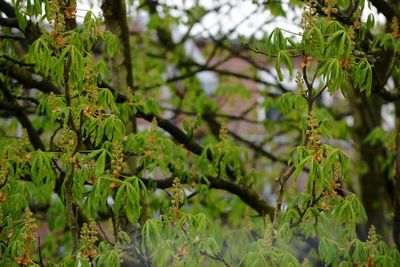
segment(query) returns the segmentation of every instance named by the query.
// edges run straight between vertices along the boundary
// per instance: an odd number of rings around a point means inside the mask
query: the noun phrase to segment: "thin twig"
[[[277,194],[277,198],[274,217],[273,224],[273,229],[276,230],[278,229],[280,222],[281,210],[283,202],[283,198],[284,188],[286,183],[294,172],[296,168],[292,163],[286,167],[282,172],[282,173],[278,179],[279,189]],[[307,114],[310,114],[314,101],[312,94],[313,89],[312,84],[308,81],[307,74],[307,70],[305,65],[303,71],[303,79],[306,84],[307,88],[307,101],[308,107]],[[309,138],[309,134],[307,131],[303,138],[302,146],[306,146],[308,142]]]
[[[214,255],[211,254],[205,251],[200,251],[201,254],[208,257],[213,260],[222,262],[225,266],[229,267],[233,267],[233,265],[229,263],[225,260],[223,256],[218,253]]]
[[[35,65],[31,63],[26,63],[15,59],[7,55],[0,55],[0,58],[4,58],[5,59],[21,66],[27,66],[32,67]]]
[[[104,240],[105,240],[109,243],[112,244],[112,241],[111,243],[108,237],[104,231],[100,223],[96,221],[96,223],[98,227],[98,228],[100,231],[102,235]]]
[[[45,266],[43,262],[41,247],[40,240],[40,236],[38,236],[37,239],[38,244],[38,248],[39,264],[42,267],[44,267]]]
[[[327,87],[327,83],[315,96],[313,100],[314,101],[322,94]]]

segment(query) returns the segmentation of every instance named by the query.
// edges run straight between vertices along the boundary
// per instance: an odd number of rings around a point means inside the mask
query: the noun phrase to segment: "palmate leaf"
[[[54,154],[45,152],[39,150],[32,153],[30,164],[31,164],[30,172],[31,170],[32,181],[38,186],[42,185],[46,185],[50,187],[50,188],[54,188],[55,184],[55,174],[52,165],[51,161]]]
[[[314,156],[313,155],[309,155],[305,157],[299,162],[300,163],[295,164],[295,168],[296,168],[294,173],[293,174],[293,185],[295,185],[297,184],[297,180],[299,176],[303,171],[306,165],[313,160]]]
[[[283,81],[283,75],[281,69],[281,67],[282,61],[285,66],[286,66],[288,70],[290,75],[290,80],[292,77],[293,73],[292,60],[290,55],[288,51],[286,50],[280,50],[278,53],[277,59],[275,64],[275,68],[276,70],[280,81]]]
[[[189,228],[193,234],[198,234],[202,236],[205,235],[213,235],[214,229],[213,225],[209,218],[204,214],[200,213],[195,215],[189,214],[187,216],[189,223]]]
[[[103,124],[105,127],[104,131],[106,136],[109,141],[113,140],[118,141],[116,140],[122,141],[125,135],[126,129],[124,124],[118,117],[114,115],[111,115],[105,119]]]
[[[155,219],[148,219],[145,223],[142,229],[142,237],[143,235],[142,242],[142,251],[146,251],[146,247],[153,249],[155,245],[159,243],[161,240],[162,223],[159,220]]]
[[[307,52],[312,54],[318,51],[322,54],[325,48],[325,41],[323,35],[321,31],[317,26],[313,26],[313,27],[305,32],[304,38],[304,42],[308,44],[310,44],[304,47]]]
[[[284,115],[286,115],[293,111],[298,112],[299,110],[303,110],[306,106],[306,100],[297,92],[289,92],[281,95],[278,100],[280,110],[281,110]]]
[[[85,17],[84,16],[83,30],[83,34],[81,34],[82,42],[86,47],[90,47],[91,43],[95,40],[98,35],[100,35],[99,27],[100,23],[92,11],[87,11]]]
[[[101,89],[98,95],[98,101],[99,105],[106,107],[110,107],[113,113],[116,114],[118,111],[118,109],[115,103],[115,100],[113,95],[111,91],[107,89],[103,88],[105,89]]]
[[[10,219],[13,217],[20,215],[23,210],[29,203],[30,199],[26,195],[19,193],[14,193],[9,197],[7,201],[9,202],[8,205],[2,205],[3,212],[8,215]]]
[[[325,81],[328,86],[328,89],[331,94],[341,87],[340,86],[345,82],[345,75],[342,69],[339,59],[335,58],[332,58],[327,61],[323,63],[322,62],[322,66],[319,71],[322,76],[323,76]]]
[[[115,197],[114,212],[119,215],[122,206],[127,217],[130,222],[135,223],[140,215],[140,191],[137,183],[123,182],[120,187],[119,187]],[[118,182],[119,180],[114,181]]]
[[[50,50],[48,46],[49,41],[47,36],[42,36],[36,40],[31,46],[29,50],[29,54],[30,60],[34,62],[35,66],[34,65],[34,69],[36,72],[40,72],[39,71],[44,73],[44,75],[49,75],[49,74],[51,70],[52,63],[51,65],[52,59],[51,61],[52,58]]]
[[[85,208],[86,212],[93,218],[96,218],[100,212],[108,212],[107,203],[107,198],[111,195],[112,191],[110,187],[110,181],[106,179],[107,178],[103,176],[98,178],[97,177],[96,181],[90,189],[90,191],[89,195],[85,201]]]
[[[120,257],[119,253],[115,250],[110,250],[101,254],[97,257],[95,258],[96,264],[96,266],[101,267],[105,267],[112,266],[119,267],[120,265]]]
[[[328,238],[324,236],[320,238],[319,247],[319,254],[320,256],[326,264],[331,264],[336,263],[339,259],[339,247],[337,242]]]
[[[287,41],[283,35],[281,30],[279,28],[275,28],[268,38],[267,40],[266,49],[266,53],[267,51],[268,55],[273,56],[277,54],[280,50],[284,50],[287,49]]]
[[[325,157],[323,161],[323,174],[325,177],[338,178],[342,178],[346,182],[349,178],[349,171],[350,159],[349,155],[348,155],[341,150],[337,148],[333,148],[327,145],[324,145]],[[334,177],[332,173],[333,173],[335,168],[339,168],[340,166],[340,173],[337,173],[341,176],[339,177]],[[326,183],[328,183],[332,182],[330,179],[326,179]]]
[[[360,201],[355,194],[350,194],[341,202],[337,208],[336,213],[337,222],[340,223],[346,222],[346,226],[350,229],[355,229],[355,228],[358,222],[359,223],[366,221],[367,217],[365,210]]]
[[[368,255],[368,251],[366,248],[364,243],[359,240],[355,240],[353,244],[353,246],[349,246],[349,251],[351,248],[352,250],[354,245],[354,249],[354,250],[350,258],[354,259],[357,262],[365,262],[367,259]]]
[[[365,91],[366,95],[370,96],[372,89],[372,80],[373,76],[372,72],[372,68],[368,61],[366,59],[362,59],[353,69],[353,79],[355,87],[359,87],[361,92]]]
[[[100,176],[104,173],[106,165],[106,162],[107,150],[105,150],[103,149],[96,161],[95,166],[95,175],[99,177]]]
[[[351,40],[349,36],[345,30],[340,30],[331,35],[327,42],[327,47],[329,47],[328,52],[329,50],[329,54],[335,57],[345,57],[347,58],[350,54],[352,48],[351,44]]]
[[[119,48],[119,44],[118,37],[110,32],[108,31],[107,31],[102,34],[102,36],[104,41],[105,41],[107,49],[106,50],[107,56],[109,57],[113,57],[116,52]]]

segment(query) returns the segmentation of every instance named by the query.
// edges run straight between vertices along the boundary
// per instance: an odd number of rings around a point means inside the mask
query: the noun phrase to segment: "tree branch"
[[[208,175],[207,179],[209,182],[210,189],[211,188],[224,190],[228,192],[238,196],[241,200],[256,211],[262,216],[269,215],[272,220],[274,213],[274,208],[267,203],[256,191],[250,188],[242,186],[234,182],[227,180],[212,177]],[[164,179],[156,180],[152,180],[141,178],[141,179],[146,186],[151,186],[151,184],[155,184],[159,189],[166,189],[172,187],[175,176]],[[187,183],[189,179],[186,177],[180,177],[180,183]],[[196,181],[206,184],[204,180],[197,179]]]
[[[383,88],[381,89],[376,91],[372,91],[375,92],[385,100],[391,102],[393,102],[399,99],[400,99],[400,92],[394,93],[388,91]]]
[[[4,27],[20,28],[19,27],[19,26],[18,22],[16,18],[4,18],[0,17],[0,25]]]
[[[17,80],[21,83],[28,87],[37,89],[45,93],[49,93],[52,92],[59,95],[62,91],[51,82],[43,77],[28,70],[24,68],[19,67],[15,65],[5,64],[4,62],[0,62],[0,72],[8,76]]]
[[[42,141],[41,140],[39,135],[27,116],[24,112],[24,110],[18,103],[13,95],[6,89],[6,85],[2,82],[0,82],[0,86],[5,96],[8,100],[10,102],[6,105],[10,106],[10,110],[13,110],[16,117],[20,123],[21,123],[22,127],[26,129],[30,140],[35,149],[40,149],[44,151],[45,147]],[[3,102],[3,104],[7,104],[5,103]]]
[[[15,10],[13,6],[8,3],[8,2],[4,0],[0,0],[0,11],[7,15],[10,18],[14,18],[16,17],[15,12]]]
[[[395,169],[395,174],[393,178],[394,195],[393,200],[393,238],[398,250],[400,250],[400,104],[397,102],[395,106],[396,120],[396,146]]]
[[[398,14],[396,14],[394,9],[387,1],[383,0],[370,0],[371,3],[377,8],[378,12],[383,14],[387,19],[389,21],[391,21],[394,16],[398,16]]]

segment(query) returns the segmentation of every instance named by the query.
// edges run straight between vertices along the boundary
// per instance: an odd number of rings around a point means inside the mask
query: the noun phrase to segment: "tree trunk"
[[[368,217],[368,221],[367,225],[362,226],[360,230],[361,237],[366,238],[369,226],[372,224],[376,227],[378,233],[385,237],[384,228],[389,218],[385,218],[385,210],[387,210],[390,199],[387,196],[388,185],[386,181],[388,181],[388,171],[384,163],[387,153],[382,143],[378,141],[372,145],[364,141],[375,127],[380,127],[382,123],[381,113],[382,103],[381,98],[372,97],[368,97],[363,93],[352,90],[353,91],[349,97],[353,115],[354,122],[353,131],[353,135],[361,166],[357,166],[359,169],[359,188],[361,195],[361,199],[364,205]]]
[[[101,6],[104,16],[107,29],[118,37],[122,49],[117,49],[117,50],[112,60],[112,87],[126,95],[132,95],[134,92],[134,80],[130,45],[129,40],[129,30],[127,18],[125,0],[104,0]],[[131,118],[126,124],[127,134],[136,132],[137,127],[136,122],[136,118]],[[136,164],[134,157],[130,157],[127,161],[132,174],[135,170]]]

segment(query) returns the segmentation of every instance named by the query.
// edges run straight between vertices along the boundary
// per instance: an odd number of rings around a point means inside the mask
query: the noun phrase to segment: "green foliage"
[[[219,46],[209,48],[206,41],[202,46],[204,55],[210,56],[204,64],[187,54],[185,45],[197,23],[220,8],[210,10],[199,2],[176,13],[176,7],[145,1],[130,1],[130,10],[147,12],[150,18],[145,31],[124,32],[124,8],[119,18],[113,17],[109,8],[114,7],[116,1],[105,1],[102,7],[107,24],[90,10],[83,16],[77,14],[76,1],[14,1],[0,5],[2,29],[0,65],[0,125],[0,188],[0,266],[120,266],[138,261],[142,264],[157,266],[303,266],[322,264],[329,266],[396,266],[400,261],[400,253],[371,227],[366,241],[357,232],[368,223],[367,211],[358,197],[353,147],[342,149],[337,141],[350,138],[350,126],[336,118],[347,115],[342,103],[358,103],[354,96],[360,94],[370,100],[377,95],[384,95],[382,81],[392,79],[395,86],[399,84],[400,70],[397,65],[400,48],[398,26],[394,21],[393,33],[374,33],[376,22],[373,14],[361,23],[364,0],[358,8],[348,1],[329,1],[323,6],[314,1],[289,1],[290,8],[303,8],[300,34],[277,27],[261,41],[243,37],[250,49],[245,53],[229,41],[237,26],[221,39],[209,38]],[[394,135],[378,125],[361,142],[373,146],[384,144],[390,153],[385,163],[389,174],[393,165]],[[214,96],[207,95],[197,74],[209,70],[219,73],[221,82]],[[275,16],[284,16],[287,10],[279,1],[252,1],[254,6]],[[233,58],[252,64],[249,70],[234,71],[221,66]],[[175,23],[191,29],[178,42],[169,29]],[[295,91],[285,85],[285,69],[292,80],[293,70],[298,70]],[[326,89],[338,98],[329,106],[319,99]],[[262,122],[255,119],[256,107],[272,113]],[[265,82],[257,76],[258,69],[277,76]],[[51,233],[37,240],[36,229],[40,227]],[[263,56],[260,61],[247,54],[251,50]],[[385,73],[378,68],[387,63],[391,66]],[[266,88],[251,87],[254,82],[263,83]],[[262,44],[263,50],[253,49],[253,43]],[[394,55],[388,61],[384,55],[390,52]],[[72,22],[78,17],[83,19],[76,25]],[[10,17],[6,4],[15,14]],[[340,88],[345,98],[338,97]],[[376,77],[382,73],[388,77]]]
[[[364,59],[358,63],[356,69],[355,67],[353,78],[354,76],[354,82],[356,87],[360,87],[361,92],[365,90],[368,97],[371,93],[372,85],[372,72],[371,65]]]

